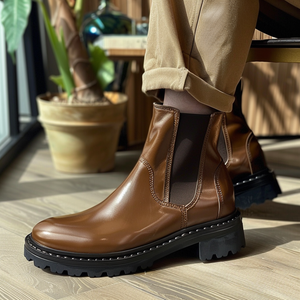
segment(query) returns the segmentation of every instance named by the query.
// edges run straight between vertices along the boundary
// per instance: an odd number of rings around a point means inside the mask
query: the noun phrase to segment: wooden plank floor
[[[81,175],[70,175],[59,173],[54,170],[44,135],[40,134],[19,156],[14,162],[0,177],[0,299],[36,299],[40,300],[55,299],[71,300],[76,299],[203,299],[292,299],[300,299],[300,140],[288,141],[263,141],[268,161],[276,170],[283,193],[276,201],[270,201],[242,212],[247,245],[239,254],[225,259],[204,263],[199,261],[193,252],[182,251],[156,262],[150,270],[136,274],[111,278],[93,278],[83,277],[77,278],[52,274],[34,267],[32,262],[28,262],[23,256],[23,244],[25,235],[29,233],[35,224],[46,217],[71,213],[85,209],[101,201],[116,188],[127,175],[139,157],[139,151],[123,152],[118,153],[115,171],[105,174]]]

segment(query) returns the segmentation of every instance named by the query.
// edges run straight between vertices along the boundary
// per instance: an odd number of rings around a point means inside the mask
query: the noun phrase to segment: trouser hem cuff
[[[158,94],[161,89],[170,89],[176,91],[186,91],[198,101],[203,104],[207,105],[223,112],[230,112],[235,98],[231,95],[229,95],[221,91],[209,84],[199,77],[195,75],[185,68],[175,69],[177,68],[160,68],[147,71],[143,74],[143,82],[142,89],[147,95],[156,97],[158,100],[163,101]]]

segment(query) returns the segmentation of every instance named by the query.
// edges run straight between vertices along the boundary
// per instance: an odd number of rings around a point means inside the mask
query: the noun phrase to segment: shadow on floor
[[[259,205],[253,205],[248,209],[242,211],[242,218],[250,218],[266,220],[286,221],[289,222],[300,222],[300,206],[291,204],[284,203],[280,203],[273,201],[267,201],[263,204]],[[300,236],[300,230],[299,233]]]
[[[113,171],[105,173],[75,175],[73,176],[70,175],[66,178],[41,178],[43,180],[20,182],[18,177],[11,178],[9,184],[8,186],[3,178],[0,181],[0,202],[3,201],[17,200],[24,199],[24,195],[26,195],[26,199],[53,196],[63,194],[76,193],[101,190],[106,189],[115,189],[121,184],[131,171],[138,159],[141,151],[128,151],[117,153],[115,167]],[[1,194],[10,196],[1,196]]]

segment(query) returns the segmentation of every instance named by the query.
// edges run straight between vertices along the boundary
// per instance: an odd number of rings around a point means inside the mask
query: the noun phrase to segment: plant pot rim
[[[60,96],[64,96],[67,94],[51,93],[44,94],[37,96],[39,112],[38,120],[45,125],[53,126],[76,127],[84,126],[95,127],[108,126],[112,124],[122,124],[125,120],[125,111],[128,97],[124,94],[113,92],[105,94],[114,104],[105,105],[90,103],[85,104],[79,103],[70,104],[66,103],[51,101],[51,98],[56,95]]]
[[[84,103],[73,103],[59,102],[51,101],[50,99],[55,96],[61,97],[65,100],[67,96],[66,93],[56,93],[46,92],[48,93],[41,94],[37,96],[37,101],[41,101],[46,105],[56,105],[68,107],[72,106],[77,107],[87,107],[94,106],[107,107],[111,105],[103,104],[98,102]],[[114,106],[117,105],[122,105],[126,102],[127,102],[128,98],[126,94],[119,92],[104,92],[105,96],[109,99],[110,99]],[[118,95],[118,97],[110,97],[113,95]]]

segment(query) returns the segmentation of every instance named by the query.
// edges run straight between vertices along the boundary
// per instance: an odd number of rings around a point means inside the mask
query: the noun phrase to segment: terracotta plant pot
[[[106,93],[106,96],[115,104],[111,105],[79,104],[71,104],[49,101],[53,96],[47,94],[39,96],[37,99],[39,111],[39,120],[44,128],[47,136],[53,161],[56,169],[61,172],[74,173],[93,173],[110,171],[114,168],[115,160],[115,153],[117,149],[120,131],[125,119],[125,112],[127,100],[127,96],[119,93]]]

